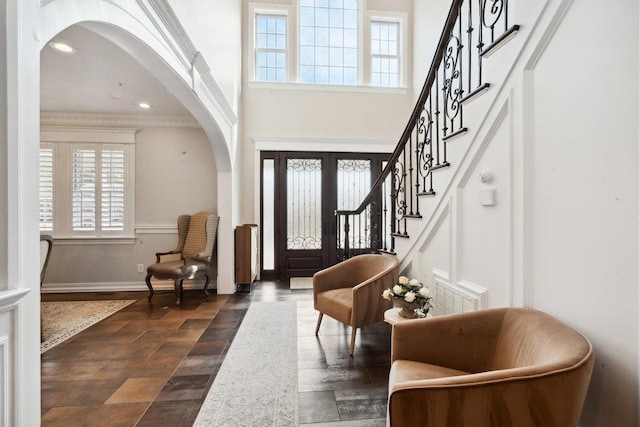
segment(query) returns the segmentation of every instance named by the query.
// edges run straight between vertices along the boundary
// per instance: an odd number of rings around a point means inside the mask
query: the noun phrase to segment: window
[[[58,238],[82,238],[133,237],[133,143],[89,143],[73,141],[56,142],[41,142],[40,153],[40,230],[48,232]]]
[[[371,85],[375,86],[392,87],[399,87],[399,68],[400,64],[399,51],[399,24],[395,22],[389,22],[371,21]]]
[[[40,159],[39,166],[40,170],[39,191],[40,219],[40,231],[53,232],[53,223],[54,201],[53,197],[54,181],[53,167],[54,149],[53,144],[46,144],[40,147]]]
[[[258,14],[256,16],[255,47],[256,80],[260,81],[275,82],[285,82],[287,79],[287,34],[286,30],[287,24],[287,16]]]
[[[273,87],[262,83],[277,83],[278,88],[299,89],[301,85],[331,85],[333,90],[360,91],[378,91],[382,88],[395,89],[389,92],[400,93],[407,81],[407,41],[406,25],[409,14],[399,11],[369,10],[367,0],[293,0],[289,2],[279,1],[272,3],[248,3],[248,51],[252,52],[247,58],[250,82],[260,82],[256,87]],[[398,5],[398,9],[406,7]]]
[[[358,84],[358,27],[359,13],[357,0],[300,0],[299,15],[299,81],[303,83],[353,85]]]

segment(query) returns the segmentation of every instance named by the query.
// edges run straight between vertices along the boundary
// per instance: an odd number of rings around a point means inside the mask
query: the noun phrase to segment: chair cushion
[[[467,372],[431,364],[408,360],[395,360],[392,365],[389,376],[389,384],[396,384],[408,381],[412,381],[432,379],[464,375],[470,374]]]
[[[182,253],[187,256],[200,254],[205,250],[207,242],[206,223],[210,214],[206,212],[203,212],[192,215],[189,222],[189,226]]]
[[[151,265],[146,269],[149,274],[164,276],[181,277],[192,277],[200,273],[206,272],[208,268],[208,264],[202,261],[196,260],[189,260],[189,268],[184,276],[182,274],[183,261],[182,260],[170,261],[158,263]]]
[[[335,319],[348,324],[350,323],[353,301],[353,292],[352,288],[339,288],[318,293],[316,305],[317,310]]]

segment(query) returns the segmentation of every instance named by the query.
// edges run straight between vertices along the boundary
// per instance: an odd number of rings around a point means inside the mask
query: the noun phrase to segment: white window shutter
[[[125,215],[125,152],[121,149],[102,149],[101,155],[101,231],[120,231],[124,230]]]
[[[44,146],[40,149],[39,174],[40,178],[39,183],[39,198],[40,216],[39,220],[40,226],[40,231],[45,231],[49,232],[53,231],[54,209],[54,149],[50,146]]]
[[[96,150],[92,149],[72,149],[72,231],[92,231],[96,230]]]

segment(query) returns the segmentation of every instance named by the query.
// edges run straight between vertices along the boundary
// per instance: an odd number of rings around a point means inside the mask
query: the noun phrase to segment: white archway
[[[0,424],[32,426],[40,425],[40,404],[39,301],[37,260],[38,256],[38,180],[39,134],[40,49],[53,37],[68,26],[81,23],[116,43],[131,53],[171,90],[200,123],[209,138],[218,169],[218,191],[220,223],[219,246],[233,247],[233,227],[237,209],[234,200],[232,167],[235,154],[235,118],[224,105],[215,105],[221,98],[215,94],[207,94],[205,86],[192,84],[202,76],[192,75],[193,70],[164,30],[161,22],[150,13],[146,2],[128,2],[125,10],[116,2],[97,0],[8,0],[0,12],[3,24],[0,28],[7,42],[0,51],[5,54],[0,62],[0,75],[4,81],[6,103],[0,104],[0,144],[7,148],[0,157],[0,235],[6,243],[0,251],[0,266],[6,266],[6,271],[0,273],[0,367],[7,375],[0,375]],[[218,292],[233,293],[233,251],[220,251]]]

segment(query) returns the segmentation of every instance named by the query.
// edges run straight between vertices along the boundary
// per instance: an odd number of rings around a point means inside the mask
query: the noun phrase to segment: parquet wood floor
[[[144,292],[42,294],[42,301],[102,299],[134,299],[138,301],[43,354],[42,359],[42,426],[191,426],[213,381],[249,305],[255,301],[276,301],[293,300],[297,302],[298,320],[299,425],[320,426],[385,426],[390,347],[390,334],[388,326],[382,323],[363,328],[358,334],[354,358],[348,356],[350,329],[325,315],[318,338],[314,334],[317,315],[313,308],[311,290],[289,290],[288,281],[261,281],[252,285],[251,292],[242,292],[231,295],[211,295],[206,301],[200,291],[186,291],[181,308],[177,310],[173,293],[156,293],[150,305]]]

